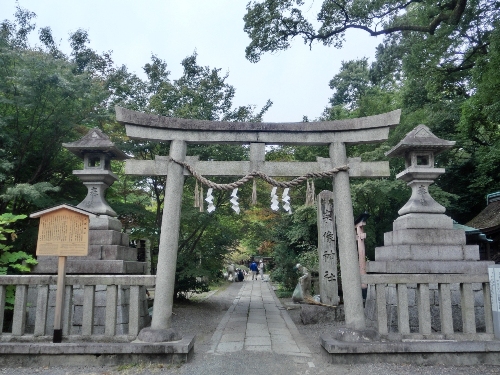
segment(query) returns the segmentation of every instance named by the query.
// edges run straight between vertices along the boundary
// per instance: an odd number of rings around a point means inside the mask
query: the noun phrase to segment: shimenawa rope
[[[297,186],[309,178],[319,178],[330,177],[341,171],[349,171],[349,165],[340,166],[324,172],[311,172],[307,174],[286,182],[280,182],[259,171],[254,171],[245,175],[244,177],[232,183],[222,184],[215,183],[200,175],[192,166],[187,163],[170,158],[170,160],[184,167],[202,184],[210,188],[218,190],[232,190],[241,186],[256,177],[259,177],[271,185],[282,188],[289,188]]]

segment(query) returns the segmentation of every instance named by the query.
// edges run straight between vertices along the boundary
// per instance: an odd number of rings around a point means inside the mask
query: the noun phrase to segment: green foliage
[[[31,267],[37,264],[37,261],[30,255],[23,251],[12,251],[12,247],[11,243],[16,239],[16,234],[14,229],[6,227],[19,220],[26,218],[26,215],[14,215],[11,213],[4,213],[0,215],[0,275],[16,274],[30,271]],[[15,285],[9,285],[6,289],[6,309],[13,309],[15,298]]]
[[[319,272],[319,255],[317,249],[313,249],[302,253],[298,255],[297,262],[306,267],[309,271],[314,272]]]
[[[80,162],[62,148],[62,143],[76,140],[88,131],[88,127],[97,125],[105,117],[103,112],[104,104],[109,93],[103,83],[105,79],[101,73],[104,60],[108,67],[111,62],[93,52],[87,46],[86,33],[79,30],[70,36],[74,50],[70,56],[66,56],[56,47],[49,27],[39,31],[41,45],[33,47],[28,43],[28,37],[35,29],[34,21],[35,14],[18,7],[14,21],[3,20],[0,26],[0,213],[28,214],[39,208],[55,205],[62,202],[76,204],[85,193],[85,187],[72,175],[72,171]],[[21,251],[9,256],[5,261],[20,264],[24,253],[34,254],[36,234],[35,224],[30,220],[12,222],[12,227],[19,235],[19,239],[10,245]]]
[[[0,215],[0,274],[4,275],[8,274],[24,272],[29,272],[31,266],[36,265],[37,261],[30,255],[22,251],[11,251],[13,246],[11,244],[17,237],[14,229],[7,228],[8,225],[22,219],[26,218],[26,215],[14,215],[10,213],[5,213]]]
[[[381,179],[373,180],[363,180],[354,182],[351,186],[351,192],[353,199],[353,209],[355,216],[367,212],[370,216],[364,229],[367,234],[365,242],[366,252],[368,258],[374,260],[374,253],[375,247],[383,245],[383,237],[384,233],[392,230],[392,223],[398,216],[397,212],[406,202],[410,196],[410,189],[406,187],[405,183],[399,180],[387,179]]]
[[[271,274],[273,280],[282,283],[285,289],[293,289],[297,282],[297,272],[293,267],[298,263],[299,257],[304,253],[303,258],[310,257],[310,253],[317,252],[317,210],[315,206],[302,206],[297,208],[291,215],[283,215],[278,223],[274,233],[274,237],[276,244],[274,251],[274,255],[275,267]]]
[[[335,93],[330,100],[331,106],[341,105],[346,106],[348,110],[351,110],[358,107],[360,98],[363,97],[369,86],[369,78],[368,61],[366,57],[364,59],[345,62],[343,61],[340,71],[330,82],[330,88],[335,91]]]
[[[245,25],[244,29],[252,41],[246,49],[246,58],[253,62],[257,62],[263,53],[284,50],[290,47],[291,40],[295,37],[302,37],[304,42],[310,45],[317,41],[326,46],[341,48],[345,39],[345,32],[350,29],[364,30],[372,36],[398,34],[412,31],[431,36],[444,30],[449,33],[460,29],[461,24],[470,22],[469,15],[470,9],[480,8],[490,18],[497,8],[495,0],[483,1],[472,1],[462,0],[445,3],[430,1],[417,3],[410,1],[397,0],[375,1],[366,0],[334,1],[324,0],[316,16],[312,16],[311,8],[315,5],[313,1],[295,0],[264,0],[247,3],[247,12],[244,17]]]

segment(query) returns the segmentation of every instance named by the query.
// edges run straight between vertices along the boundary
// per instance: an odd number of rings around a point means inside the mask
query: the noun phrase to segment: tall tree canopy
[[[454,31],[460,30],[461,26],[471,21],[471,16],[479,16],[483,25],[489,23],[498,9],[498,0],[455,0],[445,1],[399,0],[373,1],[369,0],[343,1],[324,0],[314,20],[309,17],[315,1],[293,0],[265,0],[250,2],[247,6],[247,13],[244,18],[246,31],[251,39],[251,43],[246,49],[246,57],[253,62],[258,61],[263,53],[286,49],[290,47],[290,40],[297,36],[302,37],[305,43],[311,44],[317,41],[327,46],[342,47],[345,37],[345,32],[350,29],[357,29],[365,31],[373,36],[413,31],[432,35],[443,29]],[[470,41],[479,46],[481,41]]]

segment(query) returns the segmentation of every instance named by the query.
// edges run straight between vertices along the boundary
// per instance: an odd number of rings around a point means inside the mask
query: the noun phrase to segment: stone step
[[[391,273],[398,274],[433,273],[449,274],[453,273],[466,274],[487,274],[489,265],[495,262],[481,261],[427,261],[397,260],[395,261],[371,261],[367,263],[367,273]]]
[[[399,245],[379,247],[375,248],[375,261],[381,261],[408,260],[448,260],[479,260],[479,247],[476,245],[434,245],[419,244],[415,245]]]
[[[422,229],[406,229],[389,232],[384,233],[384,246],[399,245],[427,244],[430,245],[466,245],[466,239],[464,230],[444,229],[433,229],[426,228]]]

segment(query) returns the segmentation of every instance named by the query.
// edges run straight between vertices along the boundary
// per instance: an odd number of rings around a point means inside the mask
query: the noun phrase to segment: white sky
[[[50,26],[55,40],[61,40],[62,51],[69,51],[67,40],[69,33],[80,28],[87,30],[91,41],[90,47],[99,52],[111,50],[115,64],[127,66],[129,70],[144,78],[142,66],[150,60],[151,53],[166,61],[171,72],[171,79],[178,79],[182,71],[181,60],[197,50],[199,65],[222,68],[222,72],[230,72],[226,82],[234,86],[236,90],[234,106],[254,104],[259,110],[269,98],[274,104],[263,118],[266,122],[298,122],[305,114],[310,120],[317,118],[322,112],[332,94],[328,84],[330,80],[339,70],[342,61],[368,57],[373,60],[376,45],[382,41],[360,31],[354,31],[347,34],[347,40],[342,50],[316,44],[311,50],[298,38],[290,50],[262,56],[261,61],[255,64],[245,60],[245,47],[250,43],[247,34],[243,31],[247,0],[58,0],[19,0],[19,5],[38,14],[35,22],[38,27]],[[1,0],[0,19],[14,19],[16,0]],[[317,8],[323,1],[315,0],[313,8]],[[314,16],[317,12],[312,9],[308,11]]]

